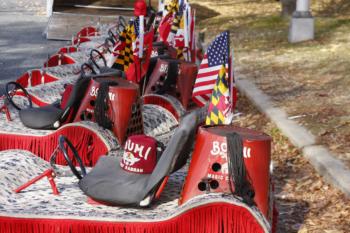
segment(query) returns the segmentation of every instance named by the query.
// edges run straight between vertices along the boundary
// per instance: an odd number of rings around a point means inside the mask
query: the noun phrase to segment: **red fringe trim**
[[[42,158],[47,161],[49,161],[51,155],[58,144],[58,136],[63,135],[70,140],[77,150],[83,161],[86,166],[91,166],[95,165],[97,161],[100,156],[108,153],[108,149],[106,145],[96,133],[92,131],[87,128],[80,126],[68,126],[57,130],[49,135],[41,136],[9,134],[4,134],[0,133],[0,150],[17,149],[21,149],[30,151],[34,154]],[[66,165],[63,156],[57,155],[56,160],[57,164]],[[73,162],[75,163],[74,159],[72,158]]]
[[[264,231],[255,218],[245,209],[241,207],[226,203],[214,203],[205,205],[191,209],[180,215],[165,221],[155,222],[136,222],[132,223],[122,222],[111,222],[79,220],[57,219],[33,219],[4,217],[0,217],[0,233],[79,233],[169,233],[263,233]]]

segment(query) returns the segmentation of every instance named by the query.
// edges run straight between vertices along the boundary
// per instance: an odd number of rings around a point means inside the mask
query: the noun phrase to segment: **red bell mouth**
[[[158,60],[148,82],[145,90],[145,94],[169,94],[177,98],[181,103],[185,109],[188,109],[190,103],[193,87],[197,73],[198,69],[195,63],[183,61],[172,59],[158,59]]]
[[[105,111],[103,118],[105,117],[110,124],[110,128],[108,127],[116,136],[120,144],[124,143],[126,138],[130,135],[143,133],[143,123],[141,111],[141,101],[139,97],[139,90],[137,85],[131,82],[121,78],[111,77],[97,77],[92,79],[80,106],[74,121],[88,120],[97,122],[100,124],[96,118],[96,109],[103,108],[102,111]],[[101,103],[106,106],[102,106],[98,101],[98,96],[100,93],[100,89],[104,91],[107,98]],[[107,85],[107,91],[102,89],[103,85]]]
[[[231,133],[236,133],[241,136],[243,143],[243,158],[247,173],[249,179],[255,192],[254,200],[261,212],[267,217],[271,214],[270,209],[270,169],[271,138],[267,135],[250,129],[242,128],[230,125],[222,126],[204,126],[200,127],[190,165],[188,175],[185,181],[184,187],[181,194],[180,203],[181,205],[193,197],[199,195],[212,192],[215,193],[232,193],[229,177],[227,135]]]

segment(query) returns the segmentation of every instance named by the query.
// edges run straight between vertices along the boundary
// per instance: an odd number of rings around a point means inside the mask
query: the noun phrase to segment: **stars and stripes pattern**
[[[231,124],[232,119],[232,107],[230,103],[230,93],[229,89],[228,80],[226,77],[226,68],[222,64],[214,87],[213,92],[210,98],[210,104],[208,110],[208,114],[206,118],[206,125]]]
[[[140,19],[137,17],[133,23],[134,33],[134,35],[132,39],[133,40],[132,44],[133,52],[133,56],[139,56],[140,40],[139,42],[140,28]]]
[[[134,40],[132,45],[133,51],[133,56],[139,56],[140,44],[139,40],[137,37],[135,41]]]
[[[213,91],[214,86],[216,82],[218,73],[222,65],[225,64],[226,72],[228,72],[229,52],[229,34],[227,30],[215,38],[213,42],[209,46],[205,54],[199,69],[196,79],[192,96],[193,101],[200,106],[204,106],[208,102]]]
[[[133,23],[134,28],[135,36],[138,37],[140,33],[140,18],[138,17],[137,16]]]

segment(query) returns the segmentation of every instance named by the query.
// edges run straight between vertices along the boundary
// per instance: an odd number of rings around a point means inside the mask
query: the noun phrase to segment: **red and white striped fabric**
[[[192,96],[193,101],[200,107],[204,106],[210,99],[213,89],[217,79],[219,71],[223,64],[225,64],[227,74],[228,72],[228,68],[229,52],[228,48],[229,40],[228,32],[226,31],[215,38],[208,48],[201,63],[196,79],[193,91]]]
[[[193,100],[196,104],[200,106],[204,106],[210,99],[211,94],[217,79],[218,73],[222,65],[218,65],[213,67],[209,67],[208,65],[208,61],[207,54],[205,54],[203,59],[200,65],[193,92]]]
[[[217,79],[218,75],[218,73],[222,65],[220,65],[212,67],[208,67],[208,61],[206,53],[199,68],[199,69],[193,92],[193,101],[199,106],[203,106],[209,101]],[[226,64],[226,72],[228,75],[228,64]]]
[[[138,57],[139,56],[139,52],[140,46],[139,38],[135,38],[137,39],[132,43],[133,53],[133,55]]]

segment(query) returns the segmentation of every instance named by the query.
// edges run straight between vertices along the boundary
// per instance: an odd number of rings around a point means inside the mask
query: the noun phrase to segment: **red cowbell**
[[[271,139],[268,135],[249,129],[232,126],[202,126],[199,129],[195,147],[189,169],[181,195],[179,203],[183,204],[195,196],[211,192],[220,193],[231,193],[227,159],[227,144],[226,135],[233,132],[238,133],[242,138],[244,149],[243,148],[244,161],[248,175],[255,192],[255,196],[254,200],[261,212],[270,220],[272,212],[272,205],[270,202],[270,163]]]
[[[145,90],[145,94],[169,94],[177,98],[182,104],[186,110],[189,105],[191,98],[193,87],[198,70],[198,69],[195,63],[188,62],[171,59],[158,59],[157,63],[152,73],[148,82]],[[168,78],[172,75],[176,75],[176,79],[173,85],[164,93],[159,93],[159,90],[163,88]],[[168,73],[170,64],[174,63],[178,64],[177,75]]]
[[[74,122],[84,120],[95,121],[94,111],[96,100],[101,82],[110,81],[114,82],[109,87],[109,92],[108,117],[113,123],[112,129],[111,129],[117,138],[120,144],[123,144],[128,136],[136,134],[143,134],[143,122],[141,110],[141,101],[140,99],[138,85],[121,78],[111,77],[98,77],[92,79],[74,120]]]

